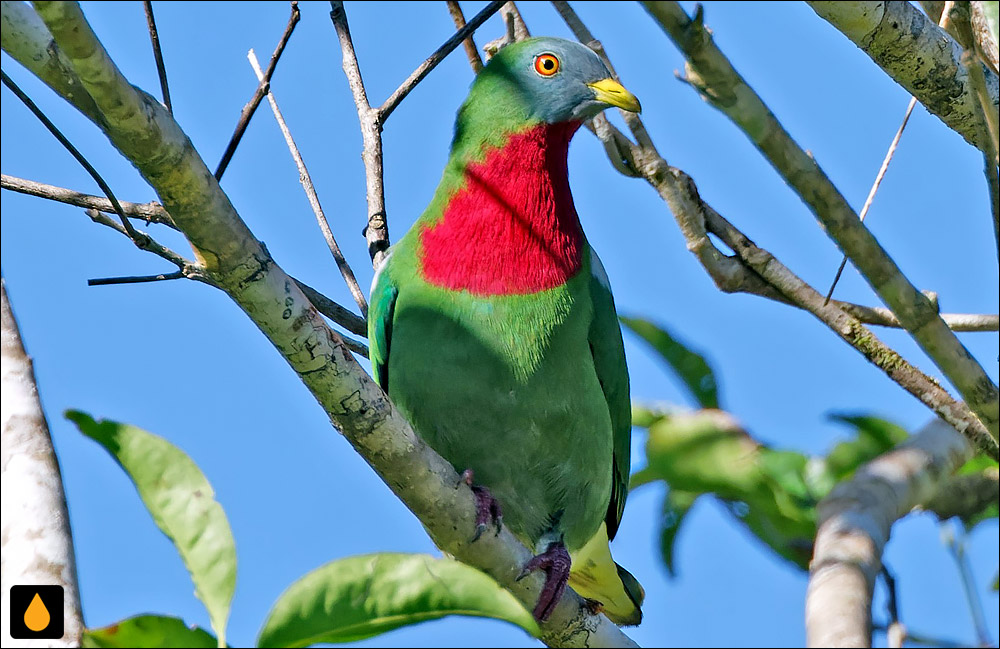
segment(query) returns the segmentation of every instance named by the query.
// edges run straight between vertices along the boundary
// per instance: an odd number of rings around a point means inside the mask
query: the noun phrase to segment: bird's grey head
[[[551,37],[529,39],[509,45],[500,50],[480,73],[475,85],[489,85],[493,95],[501,94],[506,96],[488,98],[501,103],[512,101],[527,113],[527,118],[550,123],[589,119],[610,106],[616,106],[632,112],[640,112],[641,108],[637,98],[618,83],[596,53],[579,43]]]

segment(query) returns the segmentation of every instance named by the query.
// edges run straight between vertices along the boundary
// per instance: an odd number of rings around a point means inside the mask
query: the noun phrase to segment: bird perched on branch
[[[579,44],[555,38],[533,38],[504,47],[480,72],[458,114],[450,157],[433,199],[409,232],[390,249],[373,282],[369,318],[370,355],[376,380],[430,446],[476,483],[478,538],[492,518],[499,528],[500,511],[508,528],[538,554],[524,566],[524,574],[541,569],[547,578],[533,615],[547,620],[568,583],[618,624],[639,624],[643,591],[634,577],[612,560],[609,545],[619,526],[627,493],[630,461],[630,419],[629,383],[621,335],[608,278],[582,230],[566,178],[569,141],[582,122],[612,105],[638,113],[640,102],[619,84],[594,52]]]

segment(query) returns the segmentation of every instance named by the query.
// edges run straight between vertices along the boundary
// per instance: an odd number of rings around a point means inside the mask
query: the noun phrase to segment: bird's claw
[[[535,619],[541,622],[547,620],[562,596],[567,584],[571,565],[571,558],[562,540],[550,544],[546,550],[540,554],[535,556],[526,563],[516,580],[520,580],[537,570],[543,570],[546,574],[545,582],[533,612]]]
[[[462,473],[460,484],[463,482],[471,488],[476,500],[476,526],[474,534],[469,542],[476,542],[488,528],[490,521],[495,527],[495,534],[499,535],[502,528],[503,515],[500,503],[492,495],[487,488],[473,483],[473,473],[472,469],[467,469]]]

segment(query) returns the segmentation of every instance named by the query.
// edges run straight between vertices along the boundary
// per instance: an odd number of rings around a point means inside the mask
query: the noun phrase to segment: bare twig
[[[967,524],[973,521],[989,507],[1000,504],[1000,474],[997,467],[990,467],[980,472],[955,476],[942,485],[933,498],[923,505],[923,509],[932,513],[943,521],[957,516]]]
[[[299,178],[315,215],[319,226],[332,255],[363,317],[367,318],[368,306],[366,299],[350,266],[342,254],[322,207],[310,175],[298,148],[280,111],[273,93],[269,90],[267,94],[268,100],[299,173]],[[253,49],[248,52],[248,59],[259,81],[263,83],[264,77]]]
[[[887,596],[887,611],[889,615],[890,622],[887,629],[887,645],[892,649],[902,649],[906,638],[906,627],[900,621],[897,594],[896,580],[887,567],[883,564],[880,573],[886,586]]]
[[[279,60],[291,35],[300,19],[300,13],[297,0],[291,0],[291,14],[283,34],[270,60],[264,75],[264,80],[259,83],[250,101],[243,107],[238,123],[214,174],[217,181],[221,180],[248,126],[251,119],[268,90],[270,81]]]
[[[139,234],[132,226],[109,186],[89,162],[71,143],[24,92],[0,69],[0,77],[2,81],[17,97],[43,124],[46,128],[70,153],[85,169],[97,183],[101,189],[106,195],[121,220],[122,225],[130,238],[138,244]]]
[[[463,41],[463,46],[470,65],[476,75],[483,67],[483,63],[474,40],[474,35],[470,33]],[[464,14],[457,0],[446,0],[447,7],[455,25],[456,29],[461,29],[466,26]]]
[[[768,252],[756,246],[744,234],[702,201],[691,178],[679,169],[672,167],[660,156],[640,120],[636,115],[635,126],[630,128],[640,144],[634,144],[620,133],[616,135],[620,154],[659,194],[670,208],[687,242],[687,247],[697,258],[719,288],[726,292],[747,292],[793,305],[810,312],[890,378],[963,433],[987,454],[994,458],[1000,455],[1000,449],[984,425],[964,403],[957,401],[935,381],[918,370],[881,341],[856,318],[841,308],[846,303],[823,304],[823,296],[784,266]],[[596,40],[573,13],[576,22],[570,26],[580,39]],[[730,256],[717,249],[708,233],[717,235],[736,255]],[[609,124],[610,133],[618,130]]]
[[[81,193],[73,190],[2,174],[0,188],[68,204],[87,209],[93,208],[105,212],[114,212],[114,205],[106,198]],[[176,228],[166,211],[157,201],[139,204],[120,200],[119,205],[127,217],[139,219],[148,223],[162,224],[176,230]]]
[[[959,523],[950,528],[942,527],[942,535],[959,572],[962,586],[973,621],[979,647],[988,647],[993,646],[991,641],[984,611],[978,593],[966,550],[966,533]]]
[[[875,578],[881,569],[881,557],[892,523],[932,496],[936,487],[973,453],[965,439],[941,420],[936,419],[895,449],[864,465],[848,481],[838,484],[818,506],[818,526],[806,603],[807,644],[811,647],[870,647],[871,630],[871,599]]]
[[[377,110],[375,116],[378,124],[383,125],[389,116],[414,87],[452,51],[505,4],[503,0],[495,0],[490,3],[442,45],[416,69],[411,74],[389,97]],[[341,5],[342,14],[342,3],[336,3]]]
[[[1000,391],[981,365],[942,320],[933,306],[908,279],[870,231],[859,221],[855,212],[811,156],[794,141],[770,110],[733,67],[731,63],[717,47],[699,15],[690,18],[676,2],[645,2],[646,8],[686,57],[688,77],[704,98],[742,128],[761,152],[810,208],[817,219],[921,347],[954,386],[996,440],[1000,437]],[[925,16],[907,3],[903,3],[925,21]]]
[[[531,34],[524,21],[514,1],[508,0],[504,5],[501,11],[504,17],[505,21],[509,21],[513,24],[514,41],[521,41],[530,38]]]
[[[916,97],[911,97],[901,123],[889,147],[859,215],[859,219],[862,223],[865,219],[898,145],[916,103]],[[829,289],[825,297],[825,304],[829,302],[846,266],[849,257],[844,255]]]
[[[47,584],[63,586],[63,638],[44,641],[46,647],[79,647],[83,627],[71,530],[58,462],[41,405],[31,360],[25,351],[8,297],[4,280],[0,277],[0,299],[2,310],[2,372],[0,379],[2,395],[2,574],[0,580],[5,599],[4,608],[8,608],[7,594],[11,586],[18,584]],[[14,615],[5,610],[1,620],[3,638],[10,639],[10,623]]]
[[[168,112],[172,114],[172,109],[166,72],[162,54],[156,25],[151,0],[144,0],[143,3],[147,21],[147,25],[153,50],[155,60],[164,104]]]
[[[88,279],[88,286],[115,285],[122,284],[147,283],[168,280],[184,279],[185,275],[183,271],[177,271],[172,273],[143,276],[134,276],[103,278]]]

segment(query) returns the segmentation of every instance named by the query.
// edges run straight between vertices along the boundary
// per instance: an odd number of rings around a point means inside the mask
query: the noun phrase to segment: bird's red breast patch
[[[442,217],[421,232],[421,268],[424,278],[432,284],[455,290],[467,290],[476,295],[506,295],[531,293],[560,286],[581,269],[583,236],[570,191],[567,174],[568,143],[581,124],[572,122],[552,125],[542,124],[512,136],[504,146],[488,152],[483,161],[469,164],[465,171],[465,182],[446,205]]]

